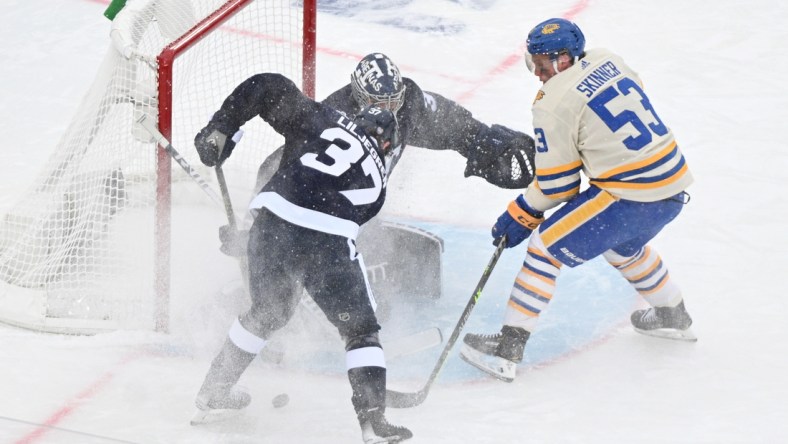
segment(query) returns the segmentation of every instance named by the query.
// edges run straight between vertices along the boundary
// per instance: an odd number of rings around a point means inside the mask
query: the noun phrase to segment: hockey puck
[[[272,399],[272,403],[273,407],[278,408],[280,408],[286,406],[289,402],[289,397],[286,393],[282,393],[282,394],[277,395]]]

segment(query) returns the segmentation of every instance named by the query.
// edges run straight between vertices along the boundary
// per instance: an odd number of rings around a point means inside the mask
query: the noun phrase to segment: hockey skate
[[[652,307],[648,309],[637,310],[631,314],[631,321],[636,331],[642,334],[657,337],[692,342],[696,342],[697,338],[690,328],[692,324],[692,320],[686,310],[683,301],[675,307]]]
[[[500,332],[492,335],[472,334],[466,334],[463,340],[464,343],[459,356],[466,362],[498,379],[511,383],[515,377],[517,364],[522,362],[524,347],[530,335],[528,331],[518,327],[503,326]]]
[[[402,426],[396,426],[388,423],[381,409],[374,409],[359,414],[359,422],[361,427],[363,440],[365,444],[389,443],[398,443],[413,437],[412,432],[408,429]]]
[[[190,425],[196,425],[205,424],[220,421],[236,416],[239,412],[250,404],[251,400],[251,395],[240,389],[234,389],[222,395],[212,394],[201,391],[198,395],[195,401],[197,411],[191,420]]]

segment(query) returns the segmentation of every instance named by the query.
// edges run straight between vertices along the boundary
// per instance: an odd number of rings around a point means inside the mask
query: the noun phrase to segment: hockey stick
[[[224,173],[222,168],[222,164],[218,163],[215,167],[215,171],[221,194],[224,207],[228,220],[229,225],[233,230],[237,230],[237,223],[230,197],[229,192]],[[243,131],[239,129],[232,137],[233,142],[236,144],[240,141],[243,135]],[[221,160],[223,148],[218,151],[218,158]]]
[[[236,219],[230,198],[228,189],[223,171],[221,165],[215,165],[215,171],[221,194],[226,215],[231,229],[236,230],[237,228],[237,223]]]
[[[221,194],[225,211],[231,231],[237,231],[237,222],[230,197],[228,188],[221,163],[220,163],[215,166],[215,171]],[[249,279],[248,260],[246,255],[237,257],[244,285],[248,285]],[[240,139],[243,133],[240,129],[233,137],[233,140],[237,143]],[[221,158],[221,151],[220,149],[218,157]],[[247,289],[247,293],[249,293],[248,288]]]
[[[153,124],[147,115],[143,114],[137,121],[144,128],[155,138],[157,142],[202,189],[212,201],[221,206],[225,205],[222,200],[210,186],[188,162],[180,155],[166,138]]]
[[[505,247],[506,241],[505,234],[500,240],[480,279],[469,300],[443,350],[437,361],[433,370],[423,388],[415,392],[400,392],[391,390],[387,390],[386,395],[386,406],[394,408],[407,408],[414,407],[421,404],[426,398],[431,388],[446,360],[451,349],[457,340],[467,320],[481,295],[483,289]]]

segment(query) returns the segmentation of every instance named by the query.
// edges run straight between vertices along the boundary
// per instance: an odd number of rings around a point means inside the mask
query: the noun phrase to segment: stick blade
[[[427,396],[429,390],[423,389],[419,391],[410,393],[387,390],[386,395],[386,406],[392,408],[411,408],[419,405],[423,403]]]

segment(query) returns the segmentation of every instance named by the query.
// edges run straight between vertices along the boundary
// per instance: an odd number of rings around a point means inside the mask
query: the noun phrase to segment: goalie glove
[[[497,220],[491,231],[493,239],[493,245],[497,246],[503,236],[506,235],[506,243],[505,248],[510,248],[520,244],[524,240],[544,221],[543,213],[533,209],[526,203],[522,194],[509,204],[507,209]]]
[[[210,123],[198,133],[194,141],[195,147],[203,164],[210,167],[220,165],[229,157],[239,138],[240,130],[233,138],[229,138],[226,134],[220,131],[213,123]]]
[[[464,174],[466,178],[472,175],[483,178],[488,182],[501,188],[516,189],[526,188],[532,181],[534,176],[534,161],[535,151],[533,139],[528,135],[515,131],[504,126],[495,124],[490,127],[483,126],[475,138],[475,147],[466,153],[467,162]]]

